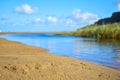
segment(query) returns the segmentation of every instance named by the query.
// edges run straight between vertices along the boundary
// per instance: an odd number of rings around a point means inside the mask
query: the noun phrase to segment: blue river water
[[[120,69],[120,41],[113,41],[115,40],[109,41],[98,41],[94,39],[90,38],[75,37],[71,36],[61,36],[49,34],[9,34],[5,35],[0,35],[0,38],[4,38],[9,40],[21,42],[21,43],[26,44],[31,46],[35,46],[44,48],[48,49],[50,54],[55,54],[57,55],[66,56],[82,60],[89,61],[87,62],[92,62],[98,64],[115,68]]]

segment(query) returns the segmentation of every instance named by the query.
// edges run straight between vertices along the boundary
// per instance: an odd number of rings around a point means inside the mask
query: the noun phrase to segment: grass
[[[88,37],[100,39],[115,39],[119,40],[120,38],[120,23],[113,23],[115,24],[111,24],[99,25],[91,25],[84,27],[72,32],[60,33],[58,34],[65,35],[80,36],[81,37]]]

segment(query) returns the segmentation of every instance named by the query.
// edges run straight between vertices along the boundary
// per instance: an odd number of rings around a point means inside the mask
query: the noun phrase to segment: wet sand
[[[120,70],[118,70],[111,68],[99,65],[98,65],[80,60],[78,60],[62,56],[52,55],[53,54],[48,54],[48,50],[45,49],[32,46],[28,46],[24,44],[18,43],[20,42],[15,42],[3,39],[0,39],[0,80],[120,80]]]

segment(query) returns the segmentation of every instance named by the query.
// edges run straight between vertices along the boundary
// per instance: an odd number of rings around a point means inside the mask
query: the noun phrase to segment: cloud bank
[[[42,16],[41,17],[39,13],[37,16],[36,16],[37,13],[36,12],[37,10],[37,8],[35,8],[27,4],[22,4],[22,5],[15,7],[15,11],[16,13],[29,14],[34,14],[35,12],[36,14],[34,15],[33,15],[29,17],[29,20],[28,18],[27,20],[28,16],[27,18],[26,16],[26,19],[26,20],[21,20],[20,22],[20,18],[18,21],[12,21],[15,22],[11,24],[14,24],[16,26],[25,25],[29,25],[27,24],[31,25],[35,26],[33,25],[42,26],[48,26],[50,25],[61,26],[59,25],[64,26],[82,26],[92,24],[98,20],[99,19],[98,15],[97,15],[93,13],[88,12],[84,12],[80,9],[75,9],[68,14],[69,15],[63,16],[59,16],[56,14],[49,15],[48,13],[49,16],[46,17],[46,15]],[[3,15],[3,19],[5,19],[8,17],[4,16]],[[119,9],[120,7],[120,2],[118,5]],[[25,16],[27,15],[23,15]],[[33,16],[34,16],[35,16],[34,18]]]

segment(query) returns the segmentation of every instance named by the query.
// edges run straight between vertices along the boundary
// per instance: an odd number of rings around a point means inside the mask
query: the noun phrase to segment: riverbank
[[[4,39],[0,39],[0,79],[3,80],[119,80],[120,78],[120,71],[110,68],[94,64],[90,63],[80,60],[76,60],[71,58],[48,54],[48,50],[45,49],[32,46],[28,46],[20,43],[18,42],[9,41]]]

